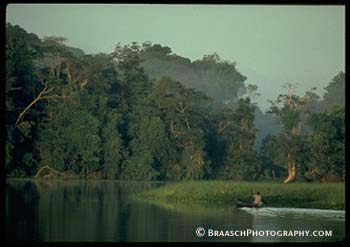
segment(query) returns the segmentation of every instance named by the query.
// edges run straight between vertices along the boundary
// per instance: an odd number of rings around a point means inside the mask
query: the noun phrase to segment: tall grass
[[[345,184],[341,183],[319,183],[292,183],[288,184],[274,183],[242,182],[220,181],[189,181],[187,182],[182,182],[169,184],[159,188],[137,194],[136,197],[151,200],[158,200],[167,202],[198,203],[229,206],[230,205],[234,206],[237,199],[251,199],[251,190],[259,191],[262,196],[264,201],[266,201],[268,206],[277,207],[319,208],[322,209],[345,209]]]

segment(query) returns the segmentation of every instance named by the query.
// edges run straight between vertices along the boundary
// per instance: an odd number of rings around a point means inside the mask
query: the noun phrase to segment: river
[[[49,180],[7,179],[6,184],[6,233],[8,242],[44,241],[65,242],[155,242],[230,241],[267,242],[290,241],[338,241],[344,239],[345,231],[345,211],[300,210],[268,208],[262,209],[239,209],[228,207],[223,208],[195,205],[188,205],[145,202],[129,198],[132,193],[151,189],[163,185],[163,183],[107,181],[93,180]],[[307,236],[307,230],[310,234],[329,235],[330,231],[332,236]]]

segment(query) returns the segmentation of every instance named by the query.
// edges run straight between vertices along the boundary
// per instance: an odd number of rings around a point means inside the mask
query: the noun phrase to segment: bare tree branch
[[[20,113],[16,121],[15,126],[17,127],[20,122],[23,118],[27,111],[36,103],[40,100],[45,99],[54,99],[65,98],[68,96],[64,95],[56,95],[58,94],[51,95],[47,95],[51,92],[56,88],[54,86],[50,88],[48,87],[48,83],[43,80],[39,74],[37,74],[37,76],[39,80],[44,87],[42,90],[34,100],[30,102],[28,106]]]
[[[225,122],[220,122],[218,127],[217,134],[219,134],[225,130],[228,126],[232,124],[232,121],[227,121]]]
[[[176,110],[181,113],[183,113],[181,114],[185,113],[185,111],[189,108],[191,104],[186,104],[188,105],[183,106],[183,104],[181,101],[179,104],[179,107],[178,107],[175,105]]]

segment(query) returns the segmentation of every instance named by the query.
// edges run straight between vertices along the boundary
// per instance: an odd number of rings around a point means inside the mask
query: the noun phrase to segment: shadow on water
[[[286,214],[275,217],[270,217],[259,215],[259,211],[246,212],[232,207],[215,207],[192,204],[193,205],[176,204],[161,202],[148,202],[131,199],[130,194],[162,186],[162,183],[105,181],[93,180],[7,180],[6,193],[6,219],[7,239],[12,242],[29,241],[80,241],[114,242],[161,241],[285,241],[329,241],[342,239],[344,235],[344,221],[329,220],[313,215],[301,218],[296,214]],[[242,230],[251,229],[256,230],[321,229],[334,231],[334,235],[330,238],[281,237],[265,238],[250,236],[244,237],[198,237],[195,231],[199,227],[206,229],[229,230]]]

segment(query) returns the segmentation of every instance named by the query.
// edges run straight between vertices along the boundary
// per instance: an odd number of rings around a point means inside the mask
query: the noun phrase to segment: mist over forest
[[[237,70],[237,62],[221,60],[220,54],[203,54],[202,59],[194,61],[174,54],[170,47],[148,42],[125,45],[117,44],[111,54],[86,54],[78,47],[65,46],[65,38],[52,36],[40,38],[18,26],[7,23],[6,31],[6,172],[9,177],[34,176],[41,167],[47,166],[73,177],[131,180],[159,180],[168,181],[214,179],[247,180],[279,179],[287,183],[294,180],[307,181],[338,181],[344,179],[345,165],[345,72],[334,71],[334,77],[325,89],[325,95],[316,95],[314,87],[301,96],[295,95],[295,85],[286,83],[284,92],[270,102],[271,108],[264,113],[254,101],[259,95],[259,87],[246,83],[247,77]]]

